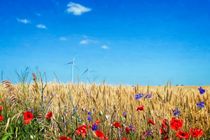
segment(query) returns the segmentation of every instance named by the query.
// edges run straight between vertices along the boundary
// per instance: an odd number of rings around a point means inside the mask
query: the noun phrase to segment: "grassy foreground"
[[[4,140],[11,139],[27,140],[32,139],[40,140],[45,139],[62,139],[60,140],[81,139],[90,140],[95,139],[106,140],[104,139],[117,140],[135,140],[152,139],[156,140],[163,139],[210,139],[210,87],[202,87],[204,92],[198,90],[199,87],[171,86],[170,85],[153,87],[145,86],[116,86],[87,84],[67,84],[49,83],[46,85],[34,75],[33,83],[29,84],[24,84],[14,85],[8,81],[4,81],[0,86],[0,138]]]

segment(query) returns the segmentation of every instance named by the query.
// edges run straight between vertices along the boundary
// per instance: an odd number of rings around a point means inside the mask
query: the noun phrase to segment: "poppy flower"
[[[205,89],[204,89],[201,87],[198,88],[198,89],[200,93],[200,94],[204,94],[205,93]]]
[[[183,124],[183,120],[179,119],[173,117],[170,121],[170,125],[171,129],[172,129],[176,131],[180,129],[181,127],[182,129]]]
[[[143,111],[144,110],[144,106],[142,105],[143,106],[138,106],[136,110],[139,111]]]
[[[202,136],[203,134],[203,130],[201,129],[195,128],[191,128],[190,131],[191,136],[195,138],[198,138]]]
[[[130,134],[131,128],[130,127],[126,127],[125,130],[126,134]]]
[[[121,126],[120,122],[114,122],[112,125],[116,128],[120,128]]]
[[[29,124],[34,117],[32,113],[28,111],[27,111],[23,113],[24,124]]]
[[[167,119],[164,119],[162,122],[160,130],[160,134],[164,136],[164,137],[167,136],[168,132],[169,134],[169,124]]]
[[[73,140],[70,138],[65,136],[61,136],[60,135],[59,140]]]
[[[190,137],[189,133],[179,130],[176,134],[176,138],[177,137],[181,139],[188,139]]]
[[[144,95],[144,94],[139,93],[141,94],[136,94],[135,97],[136,101],[137,100],[141,99]]]
[[[53,114],[51,113],[53,112],[48,112],[45,117],[48,121],[49,120],[51,119]]]
[[[84,138],[87,134],[87,126],[85,125],[81,125],[83,126],[79,126],[76,130],[77,131],[75,131],[77,135],[80,135]]]
[[[205,103],[203,102],[198,102],[196,105],[198,106],[196,107],[203,108],[205,107]]]
[[[0,106],[0,111],[4,110],[3,109],[3,106]]]
[[[150,124],[155,125],[155,124],[154,120],[150,119],[148,119],[148,124]]]
[[[0,117],[0,122],[4,120],[4,118],[1,114]]]
[[[102,140],[102,139],[106,138],[105,137],[104,133],[99,130],[97,130],[96,129],[95,134],[98,138]]]
[[[124,137],[120,140],[129,140],[125,137]]]

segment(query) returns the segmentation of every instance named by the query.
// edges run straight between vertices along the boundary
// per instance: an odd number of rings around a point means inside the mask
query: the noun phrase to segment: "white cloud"
[[[60,41],[66,41],[67,39],[67,38],[62,36],[62,37],[59,38]]]
[[[68,13],[72,13],[74,15],[78,16],[83,14],[87,12],[90,12],[91,10],[91,8],[86,7],[80,4],[72,2],[70,2],[69,4],[68,2],[67,8],[68,6],[67,11]]]
[[[82,39],[80,42],[81,45],[86,45],[93,44],[97,44],[99,42],[96,40],[85,38],[86,39]]]
[[[47,27],[43,24],[37,24],[36,27],[40,29],[47,29]]]
[[[104,49],[108,49],[110,48],[106,45],[102,45],[101,48]]]
[[[84,39],[80,41],[81,46],[82,45],[86,45],[90,44],[91,41],[88,39]]]
[[[29,24],[31,22],[29,20],[25,18],[23,19],[17,18],[17,21],[20,23],[25,24]]]

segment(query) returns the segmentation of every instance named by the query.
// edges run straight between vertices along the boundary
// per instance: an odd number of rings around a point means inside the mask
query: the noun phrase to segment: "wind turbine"
[[[75,62],[75,58],[73,58],[72,61],[68,62],[67,65],[71,65],[71,72],[72,70],[71,77],[71,82],[74,83],[74,70]]]

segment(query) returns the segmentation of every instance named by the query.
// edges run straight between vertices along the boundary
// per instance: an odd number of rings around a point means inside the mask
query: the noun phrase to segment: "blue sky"
[[[66,82],[71,80],[71,67],[65,64],[75,57],[76,59],[75,79],[82,81],[87,81],[88,76],[91,82],[102,82],[104,79],[107,83],[116,84],[132,84],[155,85],[160,85],[170,81],[174,84],[195,85],[210,85],[210,79],[210,0],[143,0],[77,0],[73,1],[65,0],[0,0],[0,7],[0,70],[4,72],[4,77],[17,82],[17,76],[14,71],[20,71],[29,66],[32,72],[38,67],[40,71],[47,73],[48,80],[55,80],[54,74],[55,72],[61,81]],[[89,72],[82,74],[88,68]]]

